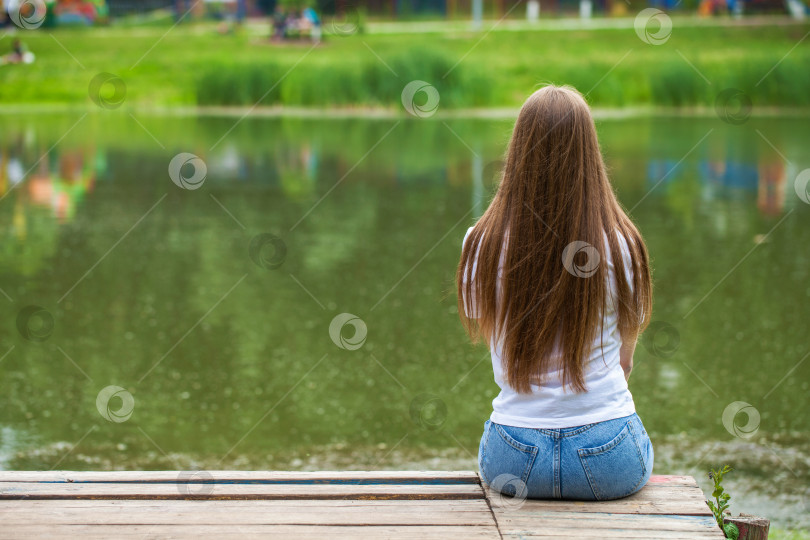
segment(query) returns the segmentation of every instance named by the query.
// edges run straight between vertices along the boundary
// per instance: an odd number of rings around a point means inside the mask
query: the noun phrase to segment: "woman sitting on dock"
[[[637,337],[649,321],[652,305],[652,289],[648,254],[640,233],[618,203],[607,175],[590,110],[582,95],[570,87],[545,86],[528,97],[517,118],[497,193],[483,216],[467,231],[457,275],[460,319],[474,342],[483,337],[490,347],[495,379],[501,390],[493,402],[493,412],[485,424],[478,455],[481,476],[491,488],[515,497],[602,500],[621,498],[640,490],[652,475],[653,447],[635,408],[628,384]]]

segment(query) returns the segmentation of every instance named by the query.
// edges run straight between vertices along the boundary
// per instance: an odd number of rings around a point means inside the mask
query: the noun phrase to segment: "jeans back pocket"
[[[517,493],[507,493],[507,491],[520,491],[519,484],[525,485],[539,450],[538,447],[520,442],[507,432],[508,427],[492,422],[485,433],[485,439],[481,444],[480,461],[481,475],[488,485],[513,497]],[[520,479],[520,483],[512,481]]]
[[[632,422],[628,421],[617,435],[609,442],[598,447],[578,449],[578,454],[594,496],[598,500],[607,500],[621,498],[629,495],[641,488],[649,476],[646,464],[642,454]]]

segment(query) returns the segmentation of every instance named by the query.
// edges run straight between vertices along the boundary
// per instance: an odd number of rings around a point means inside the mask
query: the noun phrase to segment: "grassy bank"
[[[413,79],[428,81],[439,90],[442,108],[518,106],[533,87],[544,82],[569,83],[583,90],[595,106],[616,107],[635,105],[689,106],[713,106],[719,92],[733,86],[748,95],[755,106],[810,106],[810,39],[800,42],[810,29],[810,25],[787,25],[696,27],[675,20],[671,38],[660,47],[643,43],[631,28],[560,31],[538,30],[495,30],[487,34],[462,31],[422,34],[378,34],[328,38],[310,51],[310,43],[276,45],[256,35],[218,35],[212,26],[179,26],[167,32],[168,28],[65,29],[52,32],[36,31],[4,36],[0,41],[0,51],[9,49],[13,38],[20,37],[38,59],[31,65],[0,66],[0,99],[5,104],[90,104],[87,85],[98,72],[112,72],[126,83],[124,106],[203,105],[262,105],[331,106],[363,105],[399,107],[401,89]]]

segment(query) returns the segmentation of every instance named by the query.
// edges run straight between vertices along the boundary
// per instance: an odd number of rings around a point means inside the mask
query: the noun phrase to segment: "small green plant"
[[[720,469],[716,470],[712,469],[708,477],[714,481],[714,488],[712,494],[714,501],[710,499],[706,501],[713,514],[718,525],[728,539],[737,540],[739,536],[739,531],[736,525],[732,523],[724,524],[724,515],[729,507],[730,495],[726,493],[722,485],[723,476],[732,470],[727,464]]]

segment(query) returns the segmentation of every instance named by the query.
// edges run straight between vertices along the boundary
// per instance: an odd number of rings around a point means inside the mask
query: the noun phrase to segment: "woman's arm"
[[[636,345],[636,339],[631,342],[623,342],[620,351],[620,364],[624,372],[626,380],[629,380],[630,374],[633,368],[633,356]]]

